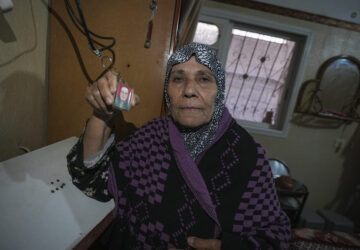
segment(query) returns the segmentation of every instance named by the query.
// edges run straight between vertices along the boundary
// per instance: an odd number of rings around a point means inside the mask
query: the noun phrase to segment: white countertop
[[[62,141],[0,163],[0,249],[22,249],[36,250],[51,249],[71,249],[115,207],[113,201],[103,203],[87,197],[72,184],[67,168],[66,155],[78,138],[72,137]]]

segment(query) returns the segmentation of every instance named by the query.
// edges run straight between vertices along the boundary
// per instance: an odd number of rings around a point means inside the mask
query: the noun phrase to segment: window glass
[[[219,33],[219,29],[216,25],[203,22],[198,22],[193,41],[195,42],[204,44],[209,45],[213,45],[218,41]]]
[[[278,37],[237,29],[233,29],[231,41],[228,51],[225,69],[226,73],[226,105],[234,118],[243,120],[270,124],[276,125],[277,120],[281,106],[283,94],[286,87],[288,76],[290,63],[292,60],[294,50],[295,42]]]

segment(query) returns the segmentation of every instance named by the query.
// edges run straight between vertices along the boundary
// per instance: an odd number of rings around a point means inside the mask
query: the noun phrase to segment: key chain
[[[149,6],[152,12],[151,17],[149,22],[148,27],[146,38],[144,45],[145,48],[150,48],[151,44],[151,40],[153,25],[153,21],[155,14],[156,11],[158,6],[157,2],[154,0],[152,0]]]
[[[83,33],[86,37],[88,41],[90,48],[97,57],[100,58],[101,65],[104,69],[104,73],[109,70],[113,70],[117,76],[117,89],[114,95],[114,102],[112,106],[116,109],[125,110],[129,111],[131,107],[131,101],[134,95],[134,89],[128,86],[123,80],[120,75],[118,70],[113,66],[113,59],[109,56],[101,54],[104,50],[110,50],[114,46],[115,42],[115,38],[111,37],[107,37],[98,35],[89,30],[86,24],[84,15],[83,14],[80,2],[79,0],[75,0],[79,16],[77,16],[71,5],[69,0],[66,0],[66,6],[72,15],[75,20],[83,29]],[[112,43],[106,46],[101,45],[100,43],[94,40],[91,36],[99,38],[108,40],[112,40]],[[151,22],[154,17],[154,12],[152,15]],[[103,46],[98,48],[95,44]],[[156,9],[156,3],[154,7]],[[150,33],[150,39],[151,37],[151,31]]]
[[[114,94],[114,102],[112,106],[114,108],[120,110],[124,110],[129,111],[131,107],[131,101],[134,95],[134,89],[130,87],[129,86],[122,78],[120,75],[118,70],[114,67],[110,68],[117,76],[117,89],[115,93]],[[102,55],[101,58],[101,65],[105,70],[108,66],[107,63],[112,64],[112,58],[106,55]]]
[[[131,107],[131,101],[134,95],[134,89],[132,88],[123,80],[118,71],[114,66],[112,69],[117,76],[117,89],[115,93],[114,94],[114,102],[112,106],[114,108],[120,110],[124,110],[129,111]],[[103,68],[105,69],[108,67],[106,63],[112,63],[112,58],[108,56],[104,55],[102,56],[101,57],[101,63]]]
[[[118,84],[117,89],[114,95],[114,102],[112,106],[114,108],[120,110],[124,110],[129,111],[131,107],[131,101],[134,95],[134,89],[128,86],[129,85],[125,82],[123,80],[119,74],[118,75]]]

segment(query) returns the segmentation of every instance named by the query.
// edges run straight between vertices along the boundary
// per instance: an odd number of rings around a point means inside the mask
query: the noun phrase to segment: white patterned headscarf
[[[197,43],[191,43],[180,48],[175,51],[168,60],[164,89],[165,100],[168,112],[170,112],[171,103],[168,94],[168,87],[171,70],[174,65],[186,62],[194,55],[197,62],[209,68],[215,76],[217,87],[217,95],[215,101],[214,112],[210,122],[198,128],[179,128],[182,134],[185,142],[185,145],[192,158],[195,159],[211,143],[214,138],[225,107],[225,100],[224,96],[225,92],[225,72],[213,49],[206,45]]]

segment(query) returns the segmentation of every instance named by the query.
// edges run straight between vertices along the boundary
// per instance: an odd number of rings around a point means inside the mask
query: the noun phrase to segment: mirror
[[[337,56],[329,59],[322,64],[317,73],[316,79],[305,82],[300,93],[296,110],[297,112],[315,114],[325,116],[329,116],[341,118],[359,118],[357,112],[357,107],[359,103],[360,91],[360,61],[354,57],[348,56]]]
[[[322,109],[320,111],[326,112],[330,111],[339,112],[344,115],[352,117],[356,109],[354,106],[357,100],[360,81],[360,64],[350,58],[344,57],[336,57],[324,63],[320,69],[318,79],[320,80],[318,88],[318,95]]]

